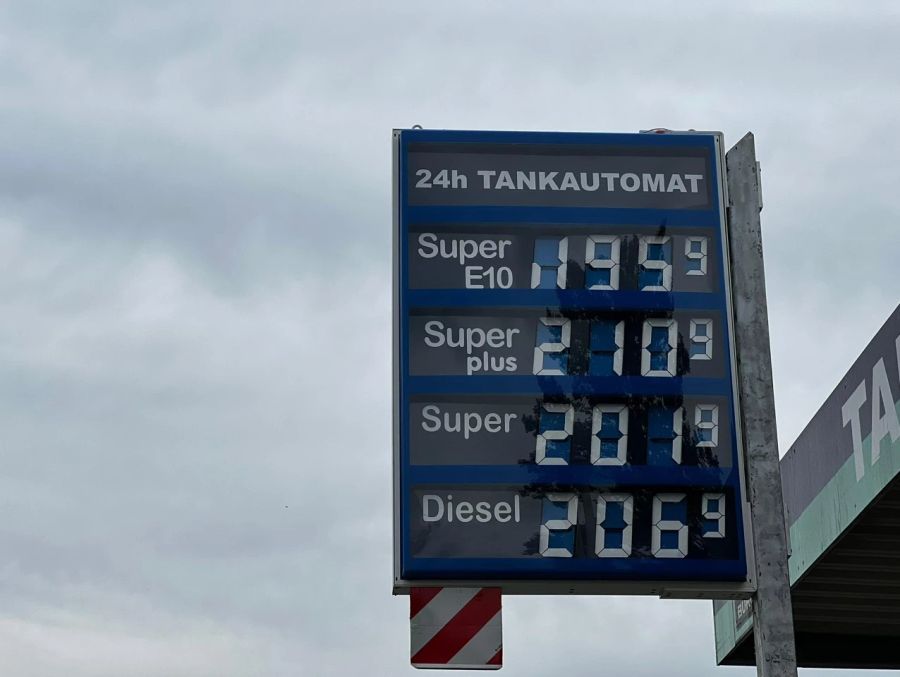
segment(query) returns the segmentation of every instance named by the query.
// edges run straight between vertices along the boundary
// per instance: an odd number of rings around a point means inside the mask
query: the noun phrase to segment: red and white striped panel
[[[502,665],[501,588],[433,588],[412,588],[410,596],[411,662],[415,668],[465,669],[499,669]]]

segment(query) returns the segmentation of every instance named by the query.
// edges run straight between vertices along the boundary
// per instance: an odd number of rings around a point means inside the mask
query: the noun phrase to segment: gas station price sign
[[[749,589],[747,509],[737,419],[720,134],[585,134],[399,130],[394,132],[395,298],[395,591],[418,585],[500,585],[505,592],[625,592],[719,597]]]

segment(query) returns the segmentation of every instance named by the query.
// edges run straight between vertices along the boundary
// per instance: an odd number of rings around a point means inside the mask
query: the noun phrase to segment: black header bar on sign
[[[708,209],[712,204],[713,180],[709,152],[704,148],[663,148],[643,149],[597,146],[516,145],[511,147],[458,144],[435,144],[413,143],[409,147],[407,177],[408,205],[415,206],[520,206],[667,209]]]

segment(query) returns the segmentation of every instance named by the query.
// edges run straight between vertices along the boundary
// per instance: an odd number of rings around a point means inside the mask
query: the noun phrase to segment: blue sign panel
[[[574,134],[404,130],[395,132],[395,587],[452,582],[491,582],[509,592],[542,590],[540,582],[554,582],[580,592],[662,592],[667,586],[698,593],[746,589],[748,574],[742,463],[735,414],[735,382],[724,218],[720,134]]]

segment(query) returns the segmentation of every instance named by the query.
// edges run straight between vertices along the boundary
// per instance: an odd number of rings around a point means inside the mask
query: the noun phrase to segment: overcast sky
[[[648,127],[722,129],[730,146],[752,129],[763,169],[765,249],[781,451],[788,447],[898,301],[900,149],[900,13],[893,2],[618,3],[476,2],[433,3],[5,0],[0,6],[0,570],[0,664],[9,677],[387,675],[409,674],[408,600],[391,597],[390,432],[390,131],[395,127],[633,132]],[[753,669],[715,668],[711,604],[631,598],[505,598],[505,675],[752,675]]]

